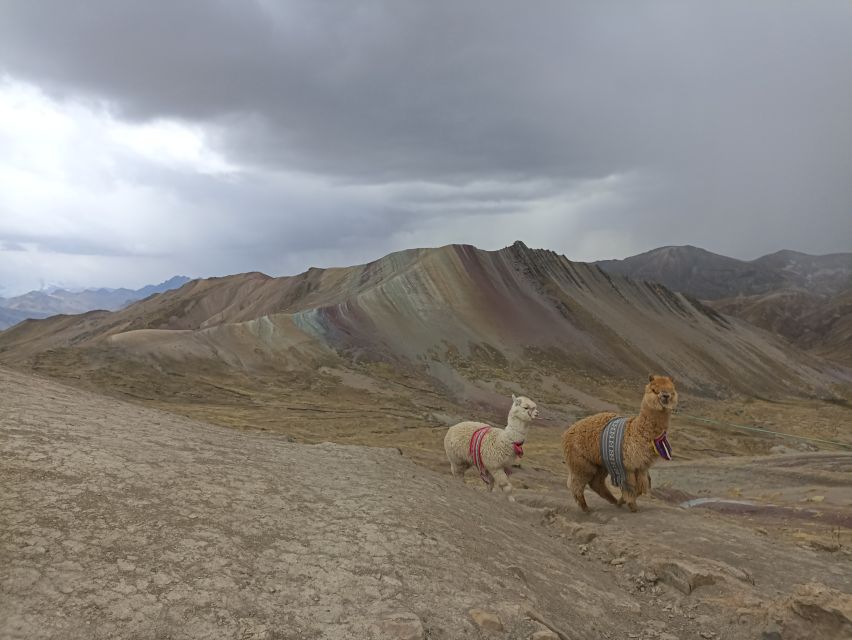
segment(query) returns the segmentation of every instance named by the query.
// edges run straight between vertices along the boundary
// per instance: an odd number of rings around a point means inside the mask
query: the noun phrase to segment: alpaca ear
[[[649,374],[649,382],[653,382],[655,377],[655,375],[653,374]]]
[[[512,397],[514,406],[520,406],[520,397],[516,397],[513,393]]]

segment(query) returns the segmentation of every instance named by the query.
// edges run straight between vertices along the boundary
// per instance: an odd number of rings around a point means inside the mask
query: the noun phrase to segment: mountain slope
[[[852,288],[852,253],[841,253],[818,256],[787,250],[783,250],[757,259],[751,262],[758,266],[786,274],[791,281],[793,287],[820,294],[832,294]]]
[[[542,490],[523,488],[540,476],[537,451],[530,451],[513,477],[518,504],[486,492],[473,472],[466,485],[451,478],[445,464],[438,474],[413,464],[392,448],[297,444],[279,435],[240,432],[117,401],[0,367],[0,413],[2,534],[0,547],[0,636],[10,640],[131,638],[421,639],[444,640],[563,638],[848,638],[852,616],[845,552],[850,542],[848,491],[852,455],[845,453],[711,460],[699,465],[671,463],[653,469],[657,498],[643,497],[638,514],[627,514],[591,495],[592,515],[571,506],[562,476],[549,476]],[[749,503],[720,499],[707,508],[677,506],[696,492],[707,497],[730,495],[738,483],[747,488]],[[349,416],[362,431],[371,428],[371,415]],[[816,492],[822,497],[802,508],[799,499]],[[491,626],[484,626],[477,610],[488,614]],[[535,424],[530,435],[537,438],[544,428]],[[772,495],[770,505],[752,494]]]
[[[22,311],[15,309],[11,309],[0,306],[0,330],[10,326],[12,326],[26,319],[31,318],[37,319],[45,317],[50,314],[35,314],[32,312]]]
[[[238,368],[305,366],[326,355],[348,363],[360,360],[404,364],[442,381],[456,380],[459,369],[504,369],[519,361],[550,375],[560,373],[626,380],[640,379],[651,370],[673,373],[684,386],[713,395],[733,390],[744,393],[825,393],[832,380],[818,370],[821,365],[741,322],[723,317],[696,300],[658,285],[612,277],[593,265],[572,262],[547,250],[532,250],[520,243],[494,253],[460,245],[401,252],[365,265],[342,269],[313,269],[297,276],[274,278],[257,273],[195,281],[114,312],[26,322],[0,335],[0,358],[11,362],[44,361],[45,352],[64,348],[114,350],[145,358],[217,360]]]
[[[722,313],[737,317],[786,339],[798,347],[848,365],[852,364],[852,345],[850,324],[852,291],[852,252],[817,256],[786,250],[777,252],[748,262],[717,255],[698,248],[688,247],[665,247],[625,259],[597,263],[604,270],[633,278],[660,282],[671,288],[708,300],[710,306]]]
[[[732,315],[784,337],[797,346],[822,356],[852,365],[852,287],[835,295],[818,294],[800,290],[789,290],[754,296],[742,296],[714,301],[709,304],[722,313]]]
[[[7,545],[0,544],[4,578],[0,583],[0,634],[5,638],[114,637],[399,638],[393,631],[400,612],[429,630],[429,638],[481,638],[468,616],[469,608],[515,605],[502,615],[509,635],[526,638],[538,627],[517,608],[522,604],[536,608],[546,618],[584,633],[641,625],[639,612],[630,607],[618,623],[581,615],[583,608],[594,608],[594,597],[620,606],[615,576],[602,575],[594,587],[581,577],[585,560],[576,551],[532,524],[507,503],[466,489],[450,478],[418,468],[393,449],[291,444],[285,438],[225,430],[0,370],[0,384],[15,393],[0,399],[0,435],[14,434],[5,449],[0,484],[15,489],[0,496]],[[566,589],[587,600],[566,607],[560,593]],[[521,562],[529,587],[505,569]],[[511,560],[523,540],[523,560]],[[62,442],[63,456],[54,455],[55,442]]]
[[[790,251],[781,251],[750,261],[744,261],[719,255],[693,246],[670,246],[660,248],[621,260],[600,261],[595,263],[606,271],[636,279],[659,282],[674,290],[688,293],[702,299],[711,300],[743,295],[758,295],[785,289],[802,289],[815,293],[830,294],[852,287],[852,253],[845,253],[816,256]]]

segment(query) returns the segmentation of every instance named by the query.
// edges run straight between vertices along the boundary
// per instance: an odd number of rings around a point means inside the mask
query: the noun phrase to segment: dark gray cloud
[[[38,0],[0,2],[0,69],[11,78],[34,84],[58,100],[87,101],[121,121],[140,123],[166,119],[201,127],[212,147],[239,171],[229,178],[123,164],[122,175],[152,186],[185,206],[186,227],[195,222],[223,230],[200,234],[224,255],[243,256],[223,263],[197,261],[207,271],[258,262],[283,269],[311,259],[355,260],[368,253],[436,242],[500,243],[518,237],[582,258],[614,257],[664,244],[691,243],[744,258],[787,247],[818,253],[852,249],[852,4],[845,2],[644,2],[640,3],[377,1],[364,2],[91,0],[80,5]],[[283,261],[276,247],[292,256]]]

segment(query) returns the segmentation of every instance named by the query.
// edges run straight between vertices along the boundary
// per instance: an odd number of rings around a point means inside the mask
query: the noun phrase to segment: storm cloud
[[[746,259],[785,247],[819,253],[852,249],[852,7],[848,2],[422,2],[171,1],[91,0],[76,6],[57,1],[0,2],[0,115],[9,115],[0,130],[0,240],[17,251],[0,249],[0,286],[21,287],[28,273],[50,281],[69,276],[80,283],[135,286],[180,272],[203,275],[258,269],[274,273],[364,261],[401,248],[462,241],[493,249],[517,239],[580,259],[621,257],[657,246],[687,243]]]

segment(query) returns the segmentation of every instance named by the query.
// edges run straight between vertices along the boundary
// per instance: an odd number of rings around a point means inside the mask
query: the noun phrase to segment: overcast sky
[[[56,283],[72,286],[139,286],[179,274],[201,276],[260,270],[279,276],[312,267],[360,263],[403,248],[464,242],[491,250],[521,240],[581,260],[622,257],[667,244],[692,244],[735,257],[751,258],[783,248],[822,253],[852,250],[852,4],[846,0],[786,1],[483,1],[87,0],[0,0],[0,297]]]

